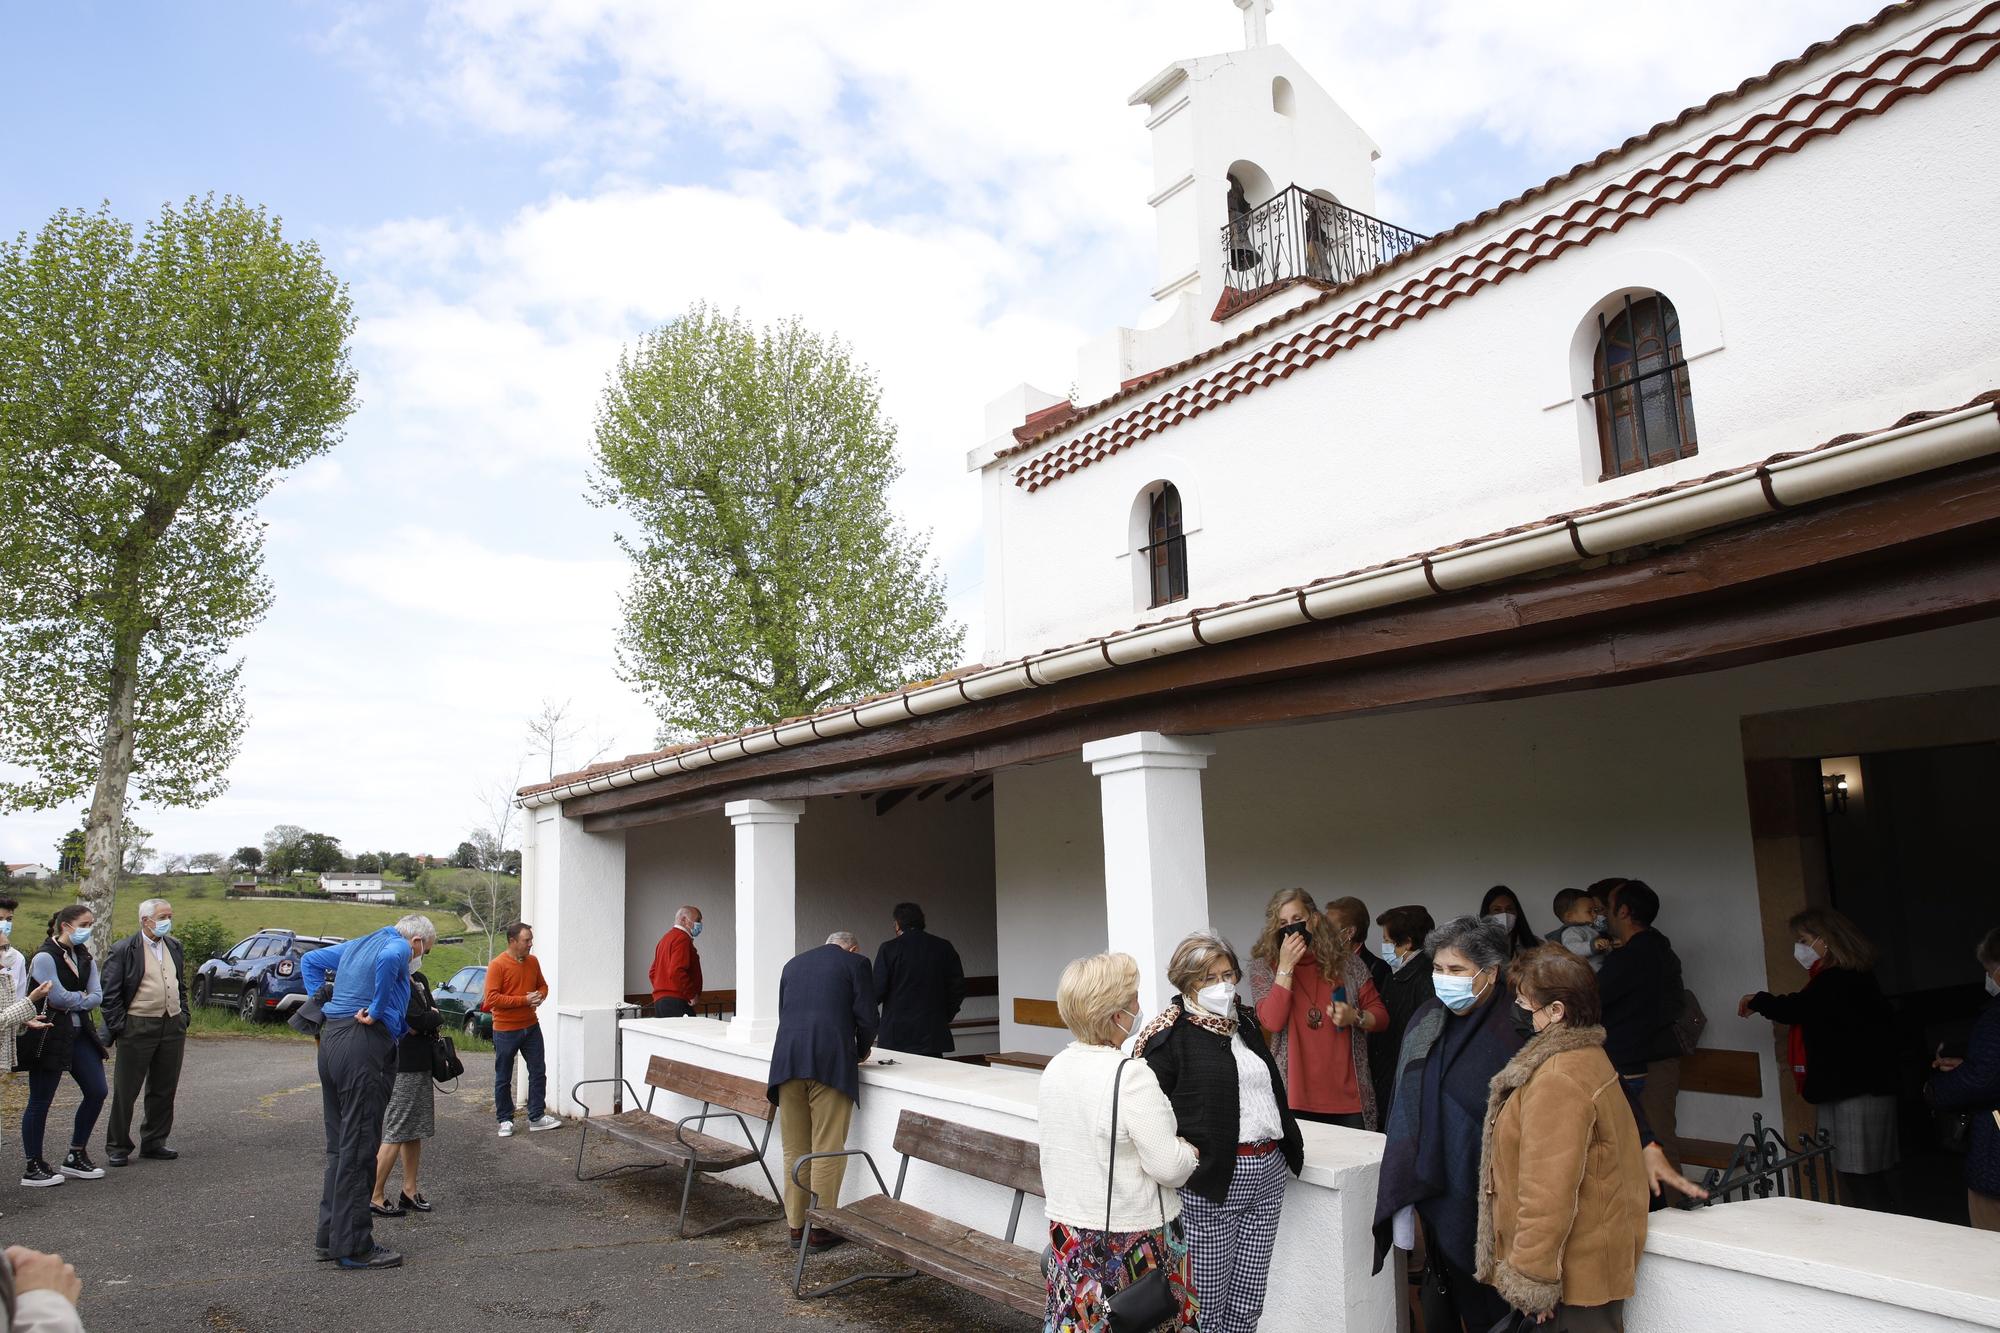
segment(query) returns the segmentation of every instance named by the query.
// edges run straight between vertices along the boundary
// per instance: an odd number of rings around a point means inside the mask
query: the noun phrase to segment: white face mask
[[[1793,955],[1800,966],[1809,971],[1820,961],[1819,955],[1810,945],[1803,941],[1794,944]]]
[[[1516,924],[1516,914],[1508,912],[1489,913],[1486,919],[1501,927],[1504,931],[1511,932]]]
[[[412,976],[420,970],[422,963],[422,955],[417,953],[413,952],[409,964],[409,971]]]
[[[1985,988],[1989,996],[2000,997],[2000,981],[1990,974],[1985,979]]]
[[[1238,987],[1224,981],[1201,987],[1196,994],[1197,1002],[1203,1010],[1215,1017],[1229,1017],[1233,1012]]]

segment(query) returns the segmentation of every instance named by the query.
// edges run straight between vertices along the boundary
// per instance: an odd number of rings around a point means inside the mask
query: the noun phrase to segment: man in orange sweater
[[[690,1016],[702,992],[703,984],[700,957],[694,943],[702,928],[702,912],[694,906],[682,906],[676,913],[674,923],[658,942],[649,975],[654,1003],[654,1017],[665,1018]]]
[[[520,1054],[528,1070],[528,1129],[533,1132],[559,1128],[563,1122],[545,1112],[546,1078],[543,1041],[537,1011],[547,997],[547,986],[537,960],[531,956],[533,930],[526,922],[515,922],[506,926],[507,948],[488,964],[482,1007],[493,1015],[495,1090],[494,1098],[499,1137],[511,1137],[515,1131],[512,1077],[515,1056]]]

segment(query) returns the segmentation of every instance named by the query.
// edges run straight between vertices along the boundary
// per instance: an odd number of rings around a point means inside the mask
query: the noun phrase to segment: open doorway
[[[1875,972],[1897,1019],[1901,1154],[1899,1209],[1915,1215],[1963,1225],[1967,1222],[1962,1158],[1947,1150],[1921,1090],[1937,1052],[1958,1053],[1987,999],[1972,951],[1980,938],[2000,922],[2000,840],[1993,835],[2000,806],[2000,741],[1825,756],[1819,760],[1828,900],[1859,926],[1880,952]]]

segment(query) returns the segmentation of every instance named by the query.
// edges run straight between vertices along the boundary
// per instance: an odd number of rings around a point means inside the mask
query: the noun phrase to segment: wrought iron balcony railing
[[[1222,230],[1225,285],[1243,296],[1287,279],[1310,278],[1336,284],[1348,282],[1426,241],[1428,237],[1393,225],[1292,185],[1245,214],[1232,219]]]

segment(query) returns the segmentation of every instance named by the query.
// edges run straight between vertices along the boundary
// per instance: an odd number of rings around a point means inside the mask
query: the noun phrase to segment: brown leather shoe
[[[798,1248],[804,1236],[803,1228],[794,1227],[789,1229],[790,1246],[794,1249]]]
[[[846,1243],[845,1238],[829,1231],[814,1227],[807,1242],[807,1248],[812,1252],[822,1252]]]

